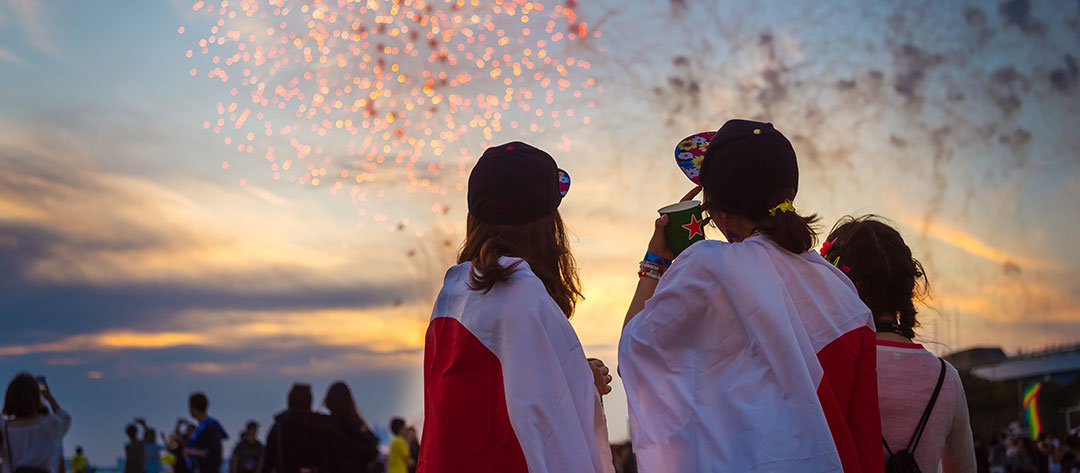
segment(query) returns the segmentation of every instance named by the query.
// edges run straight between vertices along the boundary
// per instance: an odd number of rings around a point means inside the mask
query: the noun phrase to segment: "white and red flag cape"
[[[499,261],[505,266],[521,260],[510,280],[498,283],[486,294],[467,288],[472,263],[455,265],[447,273],[436,302],[426,337],[424,366],[425,394],[425,418],[419,468],[420,473],[469,472],[541,473],[613,472],[606,421],[591,371],[578,338],[564,313],[548,294],[544,285],[523,260],[503,257]]]
[[[678,256],[661,279],[653,296],[623,330],[619,347],[619,368],[628,398],[633,443],[641,472],[883,472],[883,458],[877,393],[875,333],[871,316],[848,278],[814,251],[794,255],[760,235],[735,244],[713,241],[697,242]]]

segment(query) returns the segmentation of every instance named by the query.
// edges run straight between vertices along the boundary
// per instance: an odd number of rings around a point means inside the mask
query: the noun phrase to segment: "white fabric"
[[[0,419],[0,435],[4,435],[4,444],[1,450],[4,462],[2,473],[12,473],[12,465],[42,468],[54,473],[59,470],[61,440],[68,431],[71,424],[71,416],[62,409],[57,412],[28,422]]]
[[[680,254],[662,277],[652,298],[624,329],[619,344],[619,368],[628,397],[631,430],[641,472],[755,471],[841,472],[841,462],[816,393],[823,372],[815,353],[840,335],[863,326],[873,327],[872,318],[846,277],[814,251],[795,256],[760,235],[735,244],[702,240]]]
[[[500,360],[509,417],[531,473],[556,472],[614,472],[607,435],[606,421],[592,373],[576,334],[566,317],[527,264],[519,258],[503,258],[499,261],[504,266],[521,261],[510,280],[498,284],[486,294],[467,288],[472,263],[463,263],[449,269],[433,310],[432,318],[451,317],[457,320]]]

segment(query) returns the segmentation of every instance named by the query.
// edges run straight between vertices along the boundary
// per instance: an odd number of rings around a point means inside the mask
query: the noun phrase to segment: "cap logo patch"
[[[570,182],[571,182],[569,174],[565,171],[561,169],[558,170],[559,178],[559,188],[560,196],[563,197],[567,194],[570,187]]]

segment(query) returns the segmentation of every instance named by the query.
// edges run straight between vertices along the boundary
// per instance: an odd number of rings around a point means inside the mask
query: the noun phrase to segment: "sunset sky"
[[[359,123],[395,130],[387,101],[372,120],[343,108],[324,122],[300,112],[336,100],[315,81],[287,82],[308,72],[345,83],[368,72],[347,66],[320,65],[316,46],[311,65],[293,64],[277,77],[254,58],[231,64],[221,52],[250,33],[252,50],[288,34],[289,58],[314,41],[303,24],[329,23],[339,1],[253,2],[291,6],[289,14],[226,18],[244,2],[146,1],[57,2],[0,0],[0,372],[5,382],[22,369],[47,376],[61,405],[75,417],[64,447],[83,445],[94,464],[113,465],[122,451],[124,425],[138,415],[165,430],[186,413],[186,397],[196,389],[209,393],[212,412],[234,436],[250,417],[267,427],[293,381],[312,382],[318,397],[334,379],[348,381],[368,422],[381,426],[394,414],[422,424],[421,364],[424,332],[435,294],[461,240],[465,217],[465,176],[485,144],[522,139],[549,151],[574,180],[560,210],[572,230],[586,295],[572,321],[589,354],[615,365],[618,334],[657,207],[676,201],[691,185],[676,167],[672,150],[681,138],[738,117],[770,121],[791,139],[801,160],[800,212],[820,214],[825,232],[842,215],[879,214],[895,223],[927,270],[933,288],[918,337],[939,355],[974,346],[1001,346],[1009,353],[1080,341],[1080,140],[1076,118],[1080,112],[1080,2],[879,2],[851,1],[747,2],[680,0],[640,2],[580,0],[570,16],[544,0],[528,22],[504,13],[491,26],[508,30],[506,46],[489,37],[461,49],[461,62],[442,69],[476,76],[457,90],[477,103],[458,103],[454,126],[438,116],[397,136],[429,140],[412,169],[379,151],[385,138]],[[490,46],[500,54],[526,54],[568,87],[524,83],[502,110],[503,80],[489,59],[480,70],[463,55]],[[606,401],[612,440],[627,439],[625,400],[619,384]],[[250,90],[264,80],[268,91],[305,93],[282,109],[258,105]],[[493,125],[492,109],[516,125]],[[481,18],[491,7],[462,4]],[[556,59],[545,67],[538,50]],[[556,35],[544,29],[554,14]]]

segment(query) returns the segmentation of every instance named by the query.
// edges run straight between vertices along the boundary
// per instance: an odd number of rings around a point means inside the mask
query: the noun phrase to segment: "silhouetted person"
[[[338,381],[331,385],[324,400],[324,405],[329,411],[334,429],[340,435],[339,442],[334,448],[333,457],[336,461],[333,467],[342,472],[353,473],[359,472],[366,473],[371,472],[379,456],[378,445],[378,439],[371,431],[357,409],[356,404],[348,387],[344,382]]]
[[[259,424],[252,420],[247,423],[245,430],[241,433],[240,438],[233,450],[230,463],[230,473],[253,473],[257,470],[259,461],[262,455],[264,449],[264,445],[258,441],[257,436]]]
[[[142,443],[145,451],[144,470],[147,473],[162,473],[164,469],[161,459],[162,446],[158,444],[156,431],[148,426],[143,418],[136,418],[135,423],[143,428]]]
[[[199,423],[191,437],[188,441],[184,450],[185,457],[189,458],[189,464],[196,473],[219,473],[222,465],[222,442],[228,438],[227,433],[217,420],[209,417],[208,412],[209,401],[206,395],[200,392],[195,392],[189,398],[189,410],[192,417],[196,419]]]
[[[408,473],[408,468],[412,462],[409,452],[408,442],[404,439],[403,435],[406,424],[402,418],[396,417],[390,420],[390,429],[393,436],[390,445],[390,449],[387,461],[387,473]]]
[[[82,446],[76,446],[75,456],[71,458],[70,463],[72,473],[88,473],[89,465],[88,459],[84,456],[84,452]]]
[[[184,454],[185,447],[194,433],[196,427],[189,422],[183,419],[178,419],[173,432],[169,437],[167,445],[168,452],[175,458],[175,462],[172,468],[172,473],[191,473],[191,468]]]
[[[409,426],[404,429],[403,437],[407,442],[409,449],[409,454],[411,461],[408,468],[408,473],[416,473],[420,450],[420,445],[417,433],[415,427]]]
[[[6,419],[0,419],[0,433],[3,437],[3,450],[4,454],[3,473],[11,473],[21,467],[37,468],[52,473],[58,473],[61,461],[58,453],[62,439],[70,428],[71,416],[61,409],[43,378],[39,381],[26,372],[16,375],[7,387],[2,411]],[[50,405],[52,411],[46,411],[42,399]]]
[[[135,424],[128,424],[124,430],[129,440],[125,447],[125,454],[124,473],[145,473],[145,448],[138,436],[138,429]]]
[[[266,447],[260,473],[327,473],[332,471],[329,436],[331,429],[331,419],[326,415],[312,412],[313,397],[310,385],[297,383],[290,390],[287,400],[287,409],[275,417],[275,422],[266,438]]]

